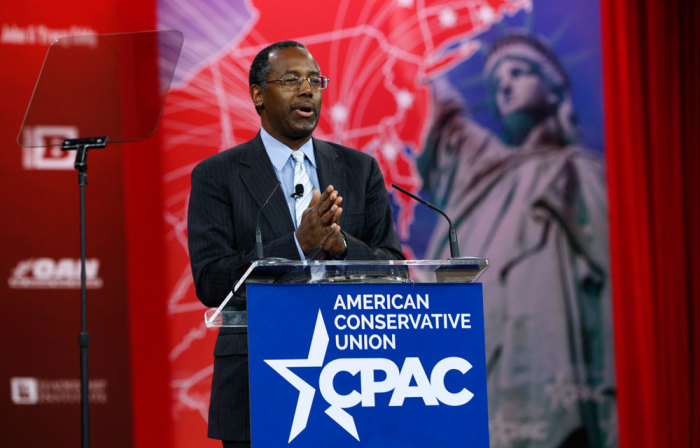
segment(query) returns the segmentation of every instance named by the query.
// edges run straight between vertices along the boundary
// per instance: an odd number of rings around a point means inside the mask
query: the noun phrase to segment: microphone
[[[301,198],[304,194],[304,188],[303,184],[296,184],[295,187],[295,192],[291,194],[291,197],[295,199],[297,199]]]
[[[449,217],[441,210],[432,204],[428,202],[400,187],[395,184],[391,184],[393,188],[398,190],[408,196],[436,211],[446,218],[448,222],[449,226],[449,237],[451,258],[459,258],[459,250],[456,233],[454,229],[453,225]]]
[[[280,185],[279,180],[272,190],[263,204],[260,208],[258,212],[256,223],[255,232],[255,247],[256,255],[257,259],[263,259],[263,247],[261,235],[260,222],[262,211],[271,199],[273,195]]]

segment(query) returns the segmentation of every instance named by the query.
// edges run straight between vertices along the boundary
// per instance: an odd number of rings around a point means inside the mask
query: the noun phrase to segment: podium
[[[489,263],[483,258],[463,257],[451,260],[323,261],[260,260],[252,263],[221,306],[205,313],[206,324],[211,327],[248,326],[251,426],[253,448],[285,446],[294,447],[489,447],[482,289],[478,279]],[[247,303],[247,309],[241,309],[240,303]]]

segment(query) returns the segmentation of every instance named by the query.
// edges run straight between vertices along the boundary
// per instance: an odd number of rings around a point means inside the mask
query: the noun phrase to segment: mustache
[[[295,109],[306,108],[312,109],[317,116],[319,112],[319,106],[318,104],[314,102],[302,101],[298,101],[293,103],[290,106],[290,112],[294,111]]]

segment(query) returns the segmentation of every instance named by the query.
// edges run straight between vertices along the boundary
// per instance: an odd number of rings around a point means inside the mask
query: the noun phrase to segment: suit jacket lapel
[[[349,177],[350,168],[346,164],[340,163],[342,160],[336,148],[324,141],[313,139],[314,149],[317,166],[317,173],[322,193],[328,185],[332,184],[337,191],[343,196],[349,197],[352,193],[349,190],[351,182]],[[344,215],[341,215],[339,224],[343,229],[344,221]]]
[[[249,193],[260,209],[270,193],[275,187],[278,181],[274,168],[266,152],[259,133],[246,148],[240,160],[241,164],[248,168],[241,171],[241,178]],[[276,234],[294,231],[294,224],[289,212],[282,188],[280,186],[262,212],[262,217],[274,230]]]
[[[340,165],[337,160],[339,156],[336,150],[329,144],[321,140],[313,139],[314,152],[317,165],[317,173],[321,191],[323,192],[330,183],[342,194],[347,184],[344,166]]]

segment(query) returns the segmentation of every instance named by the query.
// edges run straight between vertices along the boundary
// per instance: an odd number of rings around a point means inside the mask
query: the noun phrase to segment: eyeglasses
[[[329,80],[326,76],[315,75],[307,77],[303,77],[290,75],[274,80],[266,80],[266,82],[271,83],[276,82],[280,83],[281,87],[286,90],[298,90],[302,87],[304,80],[308,80],[310,87],[315,90],[326,89],[328,85]]]

